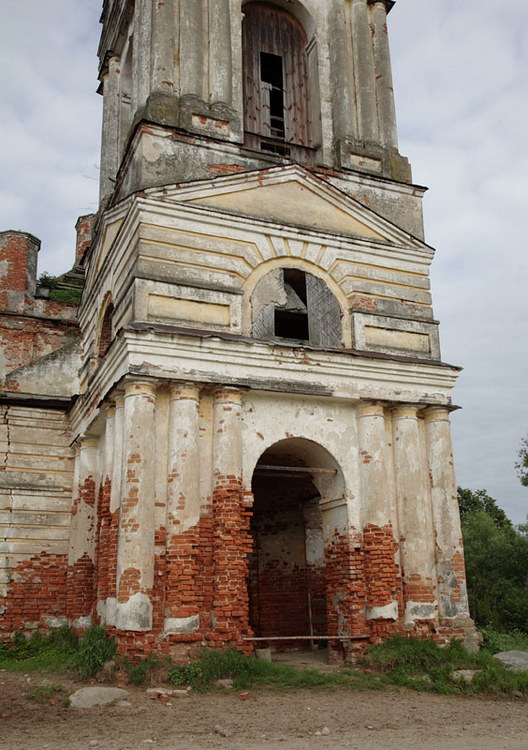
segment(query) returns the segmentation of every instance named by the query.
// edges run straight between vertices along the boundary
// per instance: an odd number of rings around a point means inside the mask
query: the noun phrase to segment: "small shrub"
[[[79,643],[79,651],[78,666],[81,677],[86,678],[92,676],[101,669],[106,662],[111,660],[115,656],[116,650],[115,642],[110,639],[102,626],[94,626],[85,631]]]
[[[154,655],[141,660],[137,665],[128,665],[126,669],[128,673],[129,682],[135,685],[140,686],[144,684],[150,676],[162,666],[162,660]]]
[[[39,685],[31,690],[28,695],[29,699],[40,704],[50,703],[54,703],[56,694],[62,693],[66,692],[63,686],[57,685]]]

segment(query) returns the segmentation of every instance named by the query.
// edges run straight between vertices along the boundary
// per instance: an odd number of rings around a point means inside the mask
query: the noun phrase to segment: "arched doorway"
[[[268,639],[275,651],[317,645],[324,646],[329,635],[336,634],[336,618],[332,612],[335,601],[331,591],[335,583],[335,572],[328,581],[328,557],[336,531],[347,525],[347,517],[343,475],[340,468],[329,452],[317,443],[303,438],[290,438],[274,444],[262,454],[255,468],[252,483],[254,501],[251,528],[253,549],[249,562],[249,620],[255,637]]]

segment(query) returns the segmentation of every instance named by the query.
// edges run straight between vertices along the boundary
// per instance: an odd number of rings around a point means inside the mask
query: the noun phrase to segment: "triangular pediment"
[[[280,223],[305,227],[310,229],[354,235],[370,239],[384,240],[385,238],[357,218],[298,181],[291,181],[261,186],[195,199],[190,202],[218,209]]]
[[[155,189],[148,191],[150,197],[160,198],[164,201],[190,204],[217,211],[290,226],[301,227],[311,230],[352,236],[374,241],[398,244],[423,244],[395,225],[325,181],[297,165],[255,172],[246,172],[195,183],[165,188],[163,193]]]

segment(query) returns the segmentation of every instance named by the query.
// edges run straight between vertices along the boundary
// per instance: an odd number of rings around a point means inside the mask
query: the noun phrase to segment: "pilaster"
[[[119,110],[120,62],[118,57],[113,56],[108,60],[106,71],[102,78],[103,88],[102,147],[101,152],[100,179],[100,203],[103,207],[112,194],[119,165]]]
[[[95,583],[94,579],[96,548],[96,510],[98,439],[93,437],[83,437],[76,451],[74,475],[74,489],[68,561],[67,607],[68,616],[75,627],[84,628],[91,624],[95,598]]]
[[[220,103],[232,105],[232,56],[230,0],[215,0],[209,3],[209,27],[210,31],[209,48],[209,77],[210,99],[211,103]]]
[[[436,580],[431,502],[428,485],[427,470],[422,448],[418,415],[418,407],[414,405],[401,405],[393,409],[393,425],[395,482],[400,524],[404,600],[405,606],[405,623],[410,626],[419,621],[434,619],[437,615]]]
[[[385,2],[380,0],[374,4],[371,12],[373,44],[376,79],[377,105],[380,136],[380,143],[387,148],[397,151],[398,145],[396,119],[389,40],[387,26],[387,10]]]
[[[376,74],[367,0],[352,0],[351,8],[353,53],[355,76],[355,84],[358,120],[358,134],[360,139],[369,142],[375,143],[379,142],[379,131],[376,98]]]
[[[155,522],[154,475],[153,471],[155,443],[155,415],[156,393],[154,384],[150,381],[130,378],[125,383],[123,464],[122,494],[119,533],[117,571],[117,628],[121,630],[143,631],[152,629],[152,593],[154,573],[154,540]]]
[[[205,99],[204,85],[205,75],[205,50],[207,46],[205,32],[205,15],[204,0],[180,0],[180,91],[181,95],[191,95],[203,100]]]
[[[193,384],[176,384],[171,387],[170,395],[168,472],[167,543],[167,580],[164,630],[168,634],[187,634],[195,631],[200,626],[199,605],[201,595],[197,579],[199,575],[200,507],[199,403],[200,393],[199,387]]]
[[[383,405],[374,402],[358,406],[359,449],[361,493],[367,598],[367,620],[398,620],[401,591],[400,573],[396,558],[398,546],[394,536],[391,514],[390,491],[387,474],[385,410]]]
[[[132,120],[136,115],[146,104],[151,90],[152,80],[152,16],[154,3],[150,0],[135,0],[134,21],[133,37],[134,41],[132,103]]]
[[[443,407],[428,407],[424,413],[426,432],[433,519],[436,543],[435,547],[439,602],[439,612],[441,618],[469,617],[466,586],[462,535],[457,494],[457,486],[453,462],[449,410]]]
[[[243,646],[241,639],[248,631],[247,557],[252,548],[252,541],[249,531],[249,520],[251,513],[245,505],[242,484],[242,394],[237,388],[219,387],[214,391],[213,420],[213,478],[214,484],[213,499],[214,537],[214,591],[213,610],[215,631],[212,638],[222,643],[236,643]]]

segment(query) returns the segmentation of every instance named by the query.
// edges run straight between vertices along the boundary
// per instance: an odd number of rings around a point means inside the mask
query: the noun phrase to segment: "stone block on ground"
[[[493,658],[495,659],[505,667],[510,670],[516,672],[521,672],[528,671],[528,652],[514,650],[512,651],[502,652],[494,654]]]
[[[120,688],[104,687],[86,687],[78,690],[69,696],[70,705],[75,708],[91,708],[97,706],[107,705],[116,701],[121,701],[127,699],[129,694],[128,691]]]

